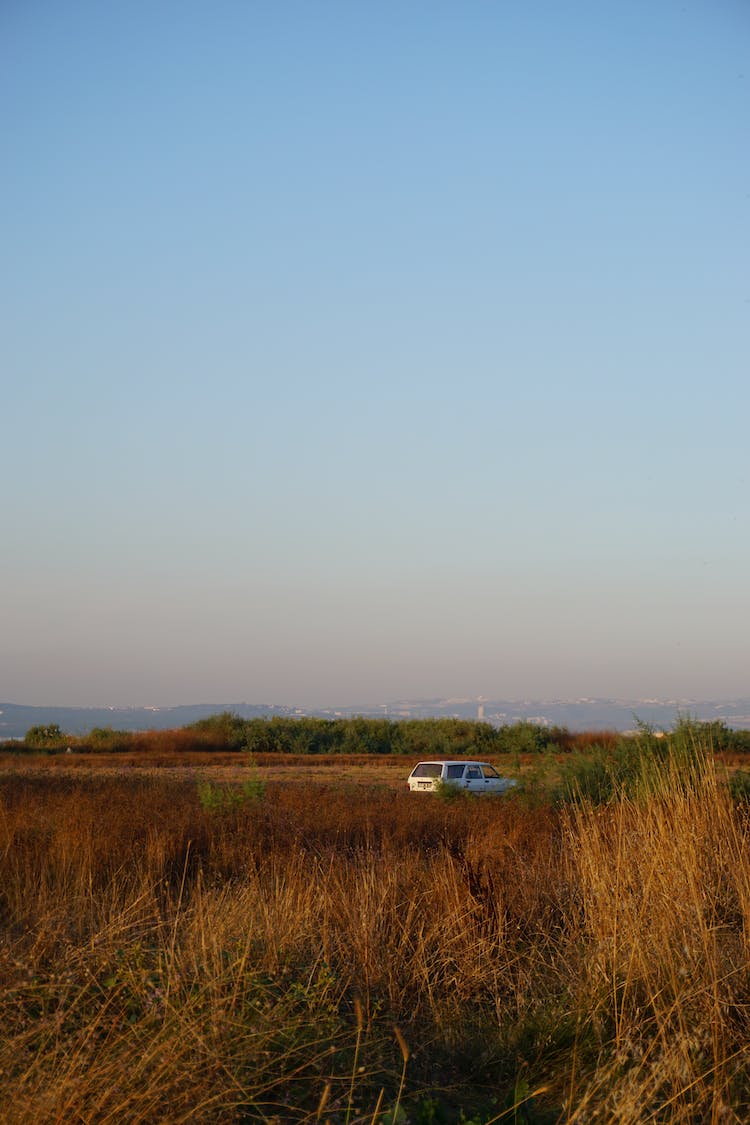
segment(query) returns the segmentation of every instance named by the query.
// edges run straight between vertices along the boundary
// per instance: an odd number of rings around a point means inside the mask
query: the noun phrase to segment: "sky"
[[[745,0],[358,0],[251,0],[5,1],[0,8],[0,256],[0,700],[37,705],[156,705],[240,701],[314,707],[445,696],[504,698],[724,698],[750,694],[750,7]]]

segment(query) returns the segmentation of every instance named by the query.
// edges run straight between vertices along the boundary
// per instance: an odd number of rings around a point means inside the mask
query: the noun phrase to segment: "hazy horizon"
[[[0,696],[12,702],[55,706],[170,706],[218,698],[306,707],[434,697],[727,699],[750,694],[750,500],[747,423],[750,412],[750,134],[748,108],[750,9],[739,0],[687,0],[501,4],[143,4],[113,8],[77,0],[6,7],[0,18],[0,96],[6,109],[2,288],[3,470]]]
[[[462,696],[408,695],[384,698],[377,697],[352,699],[322,700],[301,704],[295,700],[235,698],[224,697],[159,701],[124,701],[62,702],[58,700],[0,699],[0,707],[9,705],[34,709],[110,710],[115,711],[138,710],[166,710],[207,706],[221,708],[250,706],[332,712],[337,711],[355,712],[360,707],[367,710],[382,708],[394,707],[410,705],[416,706],[429,704],[484,705],[499,703],[514,705],[530,703],[563,704],[632,703],[667,705],[699,705],[709,703],[727,703],[750,700],[750,693],[729,695],[705,696],[637,696],[624,694],[601,696],[555,696],[542,694],[510,697],[504,696],[466,695]]]

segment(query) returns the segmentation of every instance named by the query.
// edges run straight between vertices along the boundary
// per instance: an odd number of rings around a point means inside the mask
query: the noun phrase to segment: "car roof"
[[[419,762],[418,765],[430,764],[437,765],[489,765],[490,763],[482,762],[478,760],[458,759],[431,759],[429,760],[424,760]]]

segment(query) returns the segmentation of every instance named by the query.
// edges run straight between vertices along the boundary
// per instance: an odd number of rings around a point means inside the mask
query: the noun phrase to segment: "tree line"
[[[454,718],[424,719],[281,717],[244,719],[232,711],[224,711],[173,732],[132,733],[99,727],[80,737],[65,734],[57,724],[32,727],[21,742],[4,743],[5,751],[88,752],[120,752],[147,749],[156,741],[177,751],[245,751],[254,755],[271,754],[328,755],[334,754],[399,755],[422,758],[474,757],[482,759],[500,755],[551,752],[586,752],[596,748],[609,752],[615,751],[627,736],[609,731],[574,733],[563,727],[543,727],[525,720],[497,728],[485,722]],[[678,731],[683,738],[687,732],[706,741],[714,751],[750,751],[750,731],[731,730],[721,721],[704,722],[682,717],[672,731],[662,736],[668,742]]]

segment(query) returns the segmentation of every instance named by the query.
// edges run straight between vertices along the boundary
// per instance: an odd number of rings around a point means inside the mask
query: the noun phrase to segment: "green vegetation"
[[[226,814],[244,807],[248,805],[262,801],[266,792],[266,783],[255,774],[238,785],[226,784],[216,784],[206,780],[198,782],[197,789],[198,798],[202,809],[207,812],[214,814]]]
[[[228,710],[175,731],[157,731],[132,733],[97,727],[84,737],[65,735],[57,724],[30,729],[22,743],[5,743],[4,750],[14,752],[34,751],[59,752],[69,748],[80,753],[122,753],[149,750],[165,753],[211,752],[248,753],[255,756],[276,755],[402,755],[414,758],[476,757],[482,760],[508,755],[517,763],[522,755],[566,754],[572,756],[565,773],[570,785],[580,787],[583,796],[599,789],[611,796],[634,768],[649,746],[655,761],[666,752],[690,753],[690,745],[698,741],[716,753],[750,753],[750,731],[733,731],[720,721],[702,722],[683,716],[671,732],[656,732],[641,723],[636,737],[608,731],[577,733],[558,727],[547,728],[524,721],[497,728],[485,722],[457,719],[400,720],[355,718],[328,719],[309,717],[246,720]]]
[[[726,751],[732,744],[734,733],[720,723],[702,723],[685,716],[679,718],[672,731],[667,734],[656,732],[646,724],[640,724],[637,735],[619,738],[612,747],[593,746],[588,753],[575,752],[562,762],[560,769],[560,783],[556,792],[557,800],[601,804],[621,797],[647,797],[657,793],[665,783],[672,789],[693,785],[695,778],[703,774],[718,750]]]
[[[253,719],[244,723],[244,747],[253,753],[332,754],[407,754],[413,757],[441,757],[472,754],[479,756],[503,751],[502,739],[490,724],[454,719],[395,721],[384,719],[333,719],[306,718],[292,719],[276,717],[269,720]]]
[[[744,770],[737,770],[729,776],[728,781],[729,792],[734,800],[740,802],[750,802],[750,771]]]
[[[198,721],[186,729],[211,736],[226,749],[238,750],[246,748],[246,721],[241,719],[236,713],[225,711]]]
[[[52,751],[66,747],[66,737],[58,724],[51,723],[47,725],[39,725],[31,727],[26,733],[23,746],[26,749]]]
[[[118,731],[108,727],[92,729],[86,739],[82,740],[83,744],[81,748],[85,748],[93,752],[121,752],[127,749],[132,737],[128,732]]]
[[[468,793],[466,789],[461,788],[457,785],[440,779],[437,779],[433,792],[434,796],[439,800],[448,803],[471,800],[472,795]]]
[[[355,718],[327,719],[311,717],[246,720],[227,710],[178,730],[132,733],[97,727],[84,737],[65,735],[57,724],[30,729],[22,743],[5,743],[5,751],[59,751],[71,748],[76,752],[117,753],[155,749],[165,752],[247,752],[253,755],[283,754],[292,755],[403,755],[415,758],[475,757],[484,760],[507,754],[518,760],[521,755],[564,754],[577,755],[588,764],[570,768],[584,787],[597,784],[594,774],[611,776],[613,792],[620,777],[631,769],[633,752],[639,757],[648,743],[655,757],[681,747],[688,753],[696,739],[716,753],[750,753],[750,731],[733,731],[720,721],[700,722],[687,716],[680,719],[671,732],[656,732],[641,724],[636,737],[619,735],[611,731],[576,733],[560,727],[545,728],[525,721],[497,728],[485,722],[457,719],[398,720]]]

